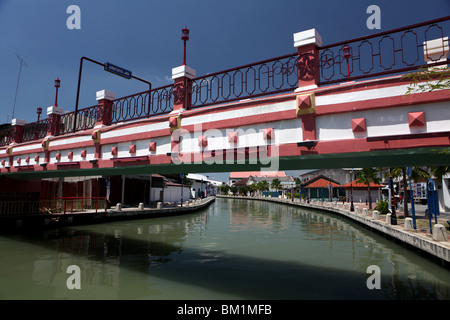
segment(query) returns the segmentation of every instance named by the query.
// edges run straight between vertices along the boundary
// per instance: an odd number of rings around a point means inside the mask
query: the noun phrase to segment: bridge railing
[[[238,67],[192,79],[190,88],[192,95],[192,108],[199,107],[222,102],[229,102],[248,98],[294,90],[298,87],[297,63],[297,53],[294,53]]]
[[[63,114],[60,118],[59,131],[60,135],[72,132],[81,131],[90,129],[94,128],[97,123],[98,113],[98,105],[94,105],[86,108],[80,109],[75,113],[75,111]]]
[[[52,125],[49,118],[26,124],[24,127],[23,132],[23,136],[22,140],[23,142],[35,140],[44,138],[47,134],[48,127]]]
[[[424,66],[442,65],[450,62],[446,55],[445,50],[449,43],[448,36],[450,29],[450,16],[433,20],[367,36],[323,46],[319,50],[320,84],[328,84],[398,73],[403,73],[416,70]],[[433,59],[428,55],[428,65],[425,59],[425,52],[429,54],[431,49],[426,47],[426,41],[442,39],[442,44],[436,49],[438,53]],[[447,61],[440,62],[441,58]]]
[[[191,79],[188,84],[183,96],[191,96],[190,108],[198,108],[214,104],[234,101],[295,90],[302,82],[305,72],[310,73],[318,72],[320,76],[319,85],[327,85],[347,81],[415,71],[427,66],[448,65],[450,61],[447,56],[446,48],[449,44],[448,36],[450,29],[450,16],[367,36],[339,42],[318,48],[318,61],[311,59],[300,59],[298,52],[222,71]],[[113,101],[110,117],[110,124],[166,114],[173,110],[176,97],[179,93],[173,84],[120,98]],[[80,109],[75,118],[75,111],[61,115],[57,134],[64,134],[93,128],[104,115],[104,110],[97,105]],[[25,125],[23,141],[42,139],[49,132],[48,127],[55,124],[47,119]],[[0,131],[0,146],[8,145],[14,140],[15,128],[8,128]],[[442,53],[430,58],[427,41],[441,39]],[[440,51],[439,46],[433,50]]]
[[[112,112],[112,119],[111,123],[116,123],[126,121],[139,119],[159,115],[166,114],[172,111],[174,102],[173,93],[173,85],[169,85],[143,92],[142,92],[117,99],[113,101]]]
[[[12,142],[15,130],[14,127],[10,127],[0,131],[0,146],[3,146],[8,145]]]

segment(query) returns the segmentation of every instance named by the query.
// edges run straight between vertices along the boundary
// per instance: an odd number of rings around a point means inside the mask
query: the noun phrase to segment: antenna
[[[18,58],[20,62],[20,66],[17,83],[16,88],[14,103],[13,107],[12,118],[10,119],[14,119],[14,115],[16,102],[17,97],[18,89],[22,67],[24,65],[28,68],[30,68],[24,61],[16,52],[15,54]]]

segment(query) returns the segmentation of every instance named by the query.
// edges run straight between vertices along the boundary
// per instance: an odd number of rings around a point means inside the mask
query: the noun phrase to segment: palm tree
[[[450,173],[450,167],[448,166],[432,166],[431,169],[431,174],[438,180],[436,181],[441,181],[444,175],[445,175],[448,173]]]
[[[367,185],[368,187],[368,192],[369,210],[372,210],[372,202],[370,190],[370,183],[376,183],[376,184],[380,183],[381,179],[379,178],[377,174],[378,170],[373,168],[363,168],[359,173],[359,179],[355,182],[358,183],[362,183]]]
[[[219,189],[221,192],[222,193],[226,195],[227,195],[230,189],[230,188],[227,184],[223,183],[220,187],[219,185]]]
[[[436,179],[436,183],[438,190],[442,183],[442,179],[446,174],[450,173],[450,166],[433,166],[430,168],[430,172],[432,176]],[[442,186],[441,189],[441,195],[437,197],[441,200],[439,204],[440,205],[442,205],[441,201],[442,201]]]
[[[282,189],[281,183],[279,179],[276,178],[272,180],[271,186],[272,188],[277,190],[277,191],[281,189]]]
[[[267,191],[269,191],[269,184],[266,180],[262,180],[257,183],[257,189],[262,192]]]
[[[258,190],[257,188],[257,184],[253,183],[253,184],[248,185],[248,191],[249,191],[251,196],[254,196],[256,191]]]
[[[407,184],[406,171],[406,167],[394,167],[396,168],[391,168],[390,173],[391,171],[391,177],[398,177],[402,176],[403,194],[403,204],[404,208],[403,209],[405,217],[408,217],[408,206],[406,197],[407,191]]]
[[[394,167],[389,170],[384,177],[389,178],[398,177],[402,176],[403,193],[404,195],[403,199],[404,203],[403,202],[404,210],[405,217],[409,217],[408,213],[407,190],[407,178],[406,167]],[[426,170],[420,167],[413,167],[411,176],[412,180],[417,181],[422,178],[427,179],[431,176]]]

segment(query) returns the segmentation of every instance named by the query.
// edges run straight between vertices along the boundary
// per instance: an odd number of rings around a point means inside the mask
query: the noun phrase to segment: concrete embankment
[[[0,230],[6,232],[10,231],[33,230],[69,226],[92,224],[102,223],[114,221],[162,217],[189,214],[207,207],[215,201],[215,197],[209,197],[203,199],[193,200],[186,202],[181,206],[176,204],[163,206],[158,205],[156,208],[135,207],[131,208],[120,208],[116,207],[111,209],[103,210],[91,210],[79,212],[44,214],[10,215],[5,214],[0,216]]]
[[[326,203],[318,202],[313,202],[307,203],[299,199],[292,200],[279,198],[249,197],[217,195],[218,198],[240,199],[262,201],[267,201],[316,210],[324,211],[340,215],[358,223],[389,238],[405,245],[410,248],[418,251],[436,259],[445,265],[450,266],[450,245],[444,225],[436,224],[433,229],[433,234],[419,231],[414,229],[407,223],[393,225],[389,223],[390,215],[385,216],[383,220],[376,210],[370,211],[366,209],[360,210],[355,205],[355,212],[350,212],[348,206],[340,203],[330,202]]]

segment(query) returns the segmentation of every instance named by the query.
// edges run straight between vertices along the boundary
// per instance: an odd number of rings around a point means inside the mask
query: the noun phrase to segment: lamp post
[[[351,77],[350,76],[349,61],[350,56],[351,58],[350,47],[346,45],[346,46],[343,47],[343,52],[345,60],[346,58],[347,68],[347,78]]]
[[[389,195],[390,199],[389,200],[389,204],[391,211],[391,225],[397,225],[397,219],[395,209],[395,197],[394,192],[395,192],[394,188],[393,183],[391,168],[389,170],[389,178],[388,182],[389,188]]]
[[[190,40],[189,39],[189,28],[188,30],[186,26],[185,28],[182,29],[182,36],[181,38],[184,42],[183,60],[183,64],[181,65],[186,65],[186,41]]]
[[[36,127],[35,135],[35,139],[37,139],[39,130],[39,126],[40,116],[42,113],[42,108],[39,106],[36,111],[38,116],[37,118]]]
[[[57,104],[58,94],[58,90],[60,86],[60,82],[62,82],[57,78],[55,81],[54,87],[55,85],[56,91],[55,100],[54,107],[55,107],[59,106]]]
[[[41,121],[40,120],[40,116],[42,113],[42,109],[43,108],[39,107],[37,109],[37,116],[38,114],[37,122]]]
[[[351,175],[351,200],[350,211],[353,212],[354,212],[353,194],[353,183],[352,185],[353,180],[354,172],[352,168]]]
[[[184,174],[180,174],[181,182],[181,208],[183,205],[183,195],[184,181],[183,181],[185,176]]]
[[[415,230],[416,228],[415,209],[414,201],[414,197],[413,192],[411,179],[412,173],[412,167],[408,167],[407,169],[407,173],[409,178],[410,194],[411,210],[412,210],[413,226]],[[404,197],[406,199],[403,201],[407,201],[406,195],[406,193]]]

